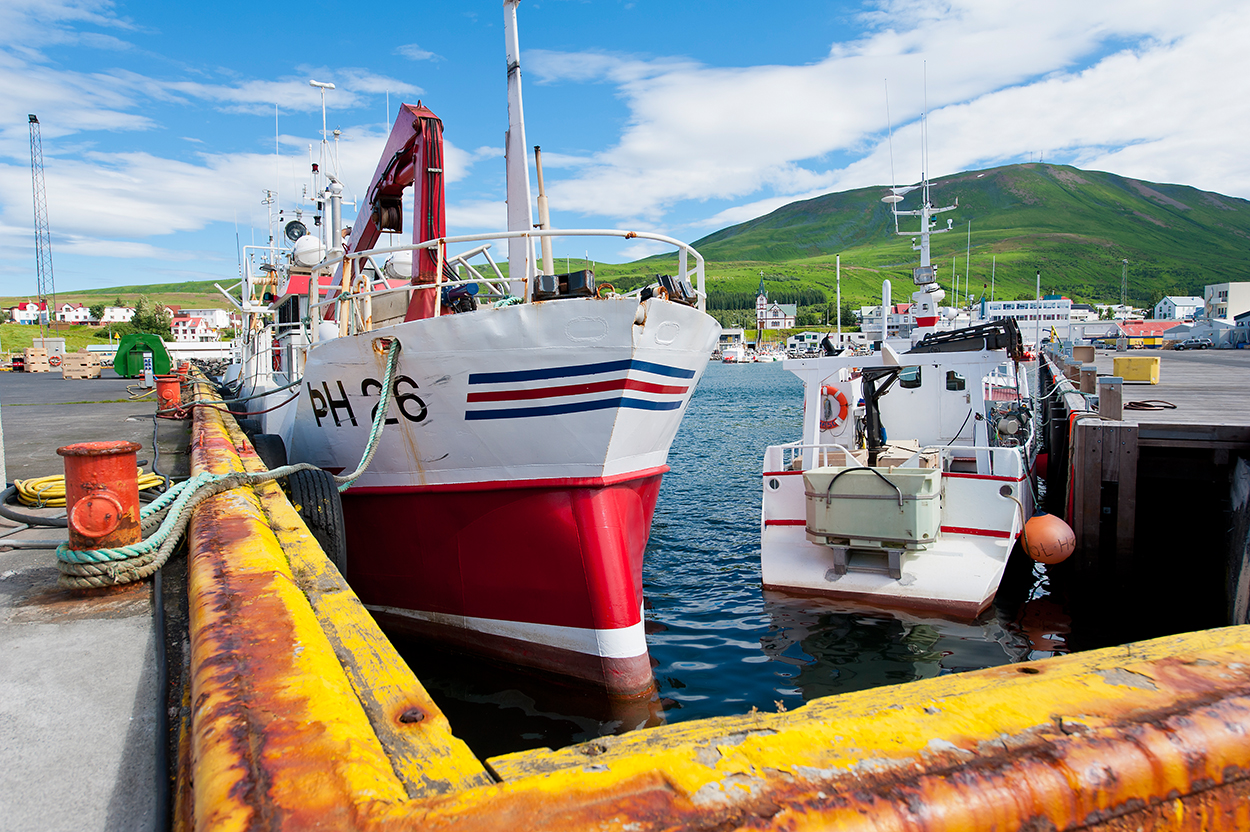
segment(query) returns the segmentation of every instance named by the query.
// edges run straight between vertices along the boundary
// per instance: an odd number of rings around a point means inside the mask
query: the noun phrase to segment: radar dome
[[[324,259],[325,248],[320,240],[310,235],[305,235],[296,240],[292,250],[292,260],[296,265],[306,268],[310,268],[316,265]]]

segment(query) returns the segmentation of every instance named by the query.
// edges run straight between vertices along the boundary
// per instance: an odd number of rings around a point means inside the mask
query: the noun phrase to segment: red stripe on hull
[[[507,664],[536,669],[603,688],[616,696],[631,696],[648,695],[654,691],[655,685],[648,654],[625,658],[602,657],[553,648],[549,646],[381,612],[372,613],[384,629],[407,636],[437,642],[442,646],[462,649]]]
[[[662,385],[633,379],[618,379],[599,382],[533,389],[473,392],[468,395],[466,400],[470,403],[500,401],[527,400],[595,393],[613,390],[631,390],[659,394],[683,394],[688,390],[687,386]]]
[[[481,491],[396,491],[362,494],[354,489],[343,494],[348,550],[348,581],[365,604],[410,610],[574,628],[608,630],[632,626],[641,621],[643,556],[662,477],[656,473],[601,487],[521,487]],[[588,658],[602,665],[603,658],[535,645],[529,653],[511,657],[519,663],[559,673]],[[626,681],[633,694],[633,676],[602,670],[600,682],[613,692],[618,681]],[[498,638],[465,630],[465,646]]]

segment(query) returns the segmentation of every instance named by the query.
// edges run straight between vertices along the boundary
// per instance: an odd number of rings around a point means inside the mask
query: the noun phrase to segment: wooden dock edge
[[[192,654],[188,761],[179,781],[187,794],[179,828],[205,830],[277,829],[475,830],[842,829],[1245,829],[1250,821],[1250,626],[1220,629],[823,698],[792,711],[693,721],[597,740],[557,751],[540,749],[487,760],[501,782],[489,783],[434,712],[412,725],[427,727],[399,760],[377,714],[393,715],[404,696],[423,709],[419,683],[345,598],[350,595],[281,502],[279,488],[235,489],[202,504],[193,520],[189,569]],[[248,443],[220,411],[196,407],[192,444],[194,470],[229,471],[257,465]]]

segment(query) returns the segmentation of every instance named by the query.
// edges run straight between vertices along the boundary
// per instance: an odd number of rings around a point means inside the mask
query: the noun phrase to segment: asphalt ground
[[[64,528],[32,527],[23,530],[12,520],[0,518],[0,830],[145,830],[154,828],[159,750],[169,739],[158,731],[158,709],[168,706],[158,686],[156,633],[151,582],[88,592],[59,589],[53,550],[5,547],[8,540],[53,541],[65,539]],[[59,373],[0,373],[0,432],[8,481],[64,473],[57,447],[83,441],[132,440],[144,447],[137,455],[147,471],[153,458],[155,395],[132,401],[135,380],[121,379],[109,368],[100,379],[64,380]],[[185,423],[160,421],[161,469],[170,474],[186,467]],[[164,595],[178,608],[183,587],[167,574]],[[65,510],[12,507],[27,514],[63,515]],[[185,574],[184,563],[167,565],[166,573]],[[176,675],[182,661],[177,648],[172,655]],[[181,645],[181,632],[175,624],[171,640]]]

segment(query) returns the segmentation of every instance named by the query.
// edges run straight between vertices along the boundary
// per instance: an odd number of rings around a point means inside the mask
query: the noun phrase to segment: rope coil
[[[323,470],[308,463],[298,463],[263,472],[235,472],[228,474],[200,473],[174,486],[140,510],[141,527],[145,535],[153,526],[156,530],[140,542],[122,547],[75,551],[62,543],[56,550],[59,583],[66,588],[99,588],[143,580],[161,568],[172,554],[190,521],[193,510],[208,498],[243,485],[253,486],[283,478],[302,470]],[[361,463],[352,473],[334,477],[340,492],[347,490],[365,471],[376,453],[392,394],[392,379],[401,347],[398,338],[389,344],[380,400]]]

